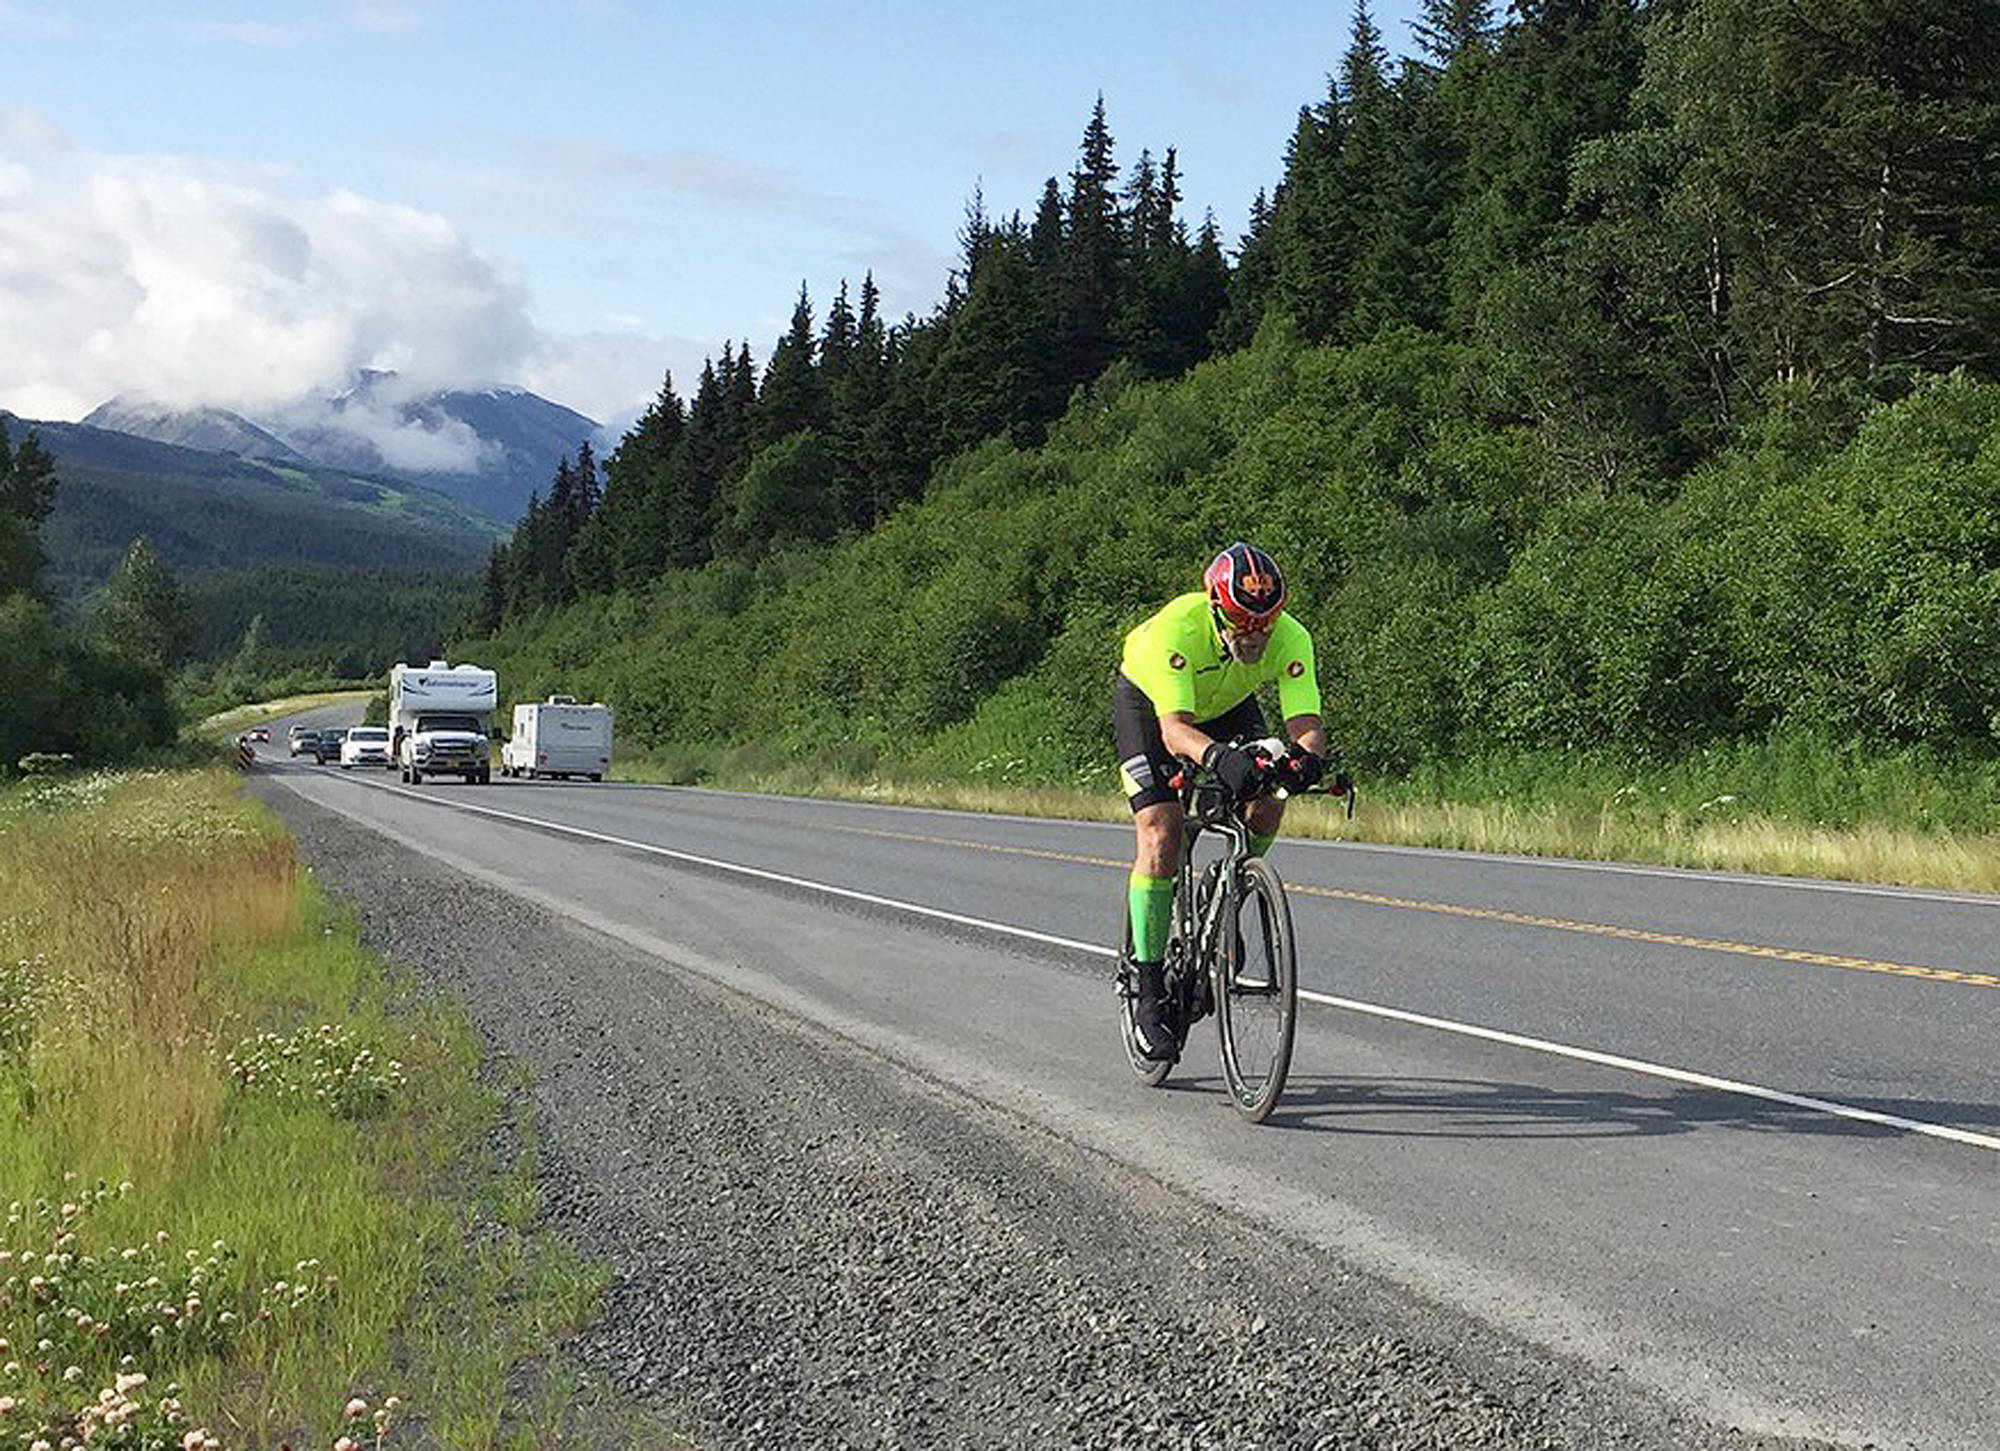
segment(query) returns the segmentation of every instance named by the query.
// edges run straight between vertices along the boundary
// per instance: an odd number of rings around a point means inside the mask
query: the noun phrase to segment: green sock
[[[1263,857],[1277,838],[1277,832],[1268,834],[1262,834],[1252,833],[1249,840],[1249,854],[1254,857]]]
[[[1151,877],[1135,870],[1129,876],[1128,895],[1134,961],[1157,962],[1163,959],[1170,930],[1172,879]]]

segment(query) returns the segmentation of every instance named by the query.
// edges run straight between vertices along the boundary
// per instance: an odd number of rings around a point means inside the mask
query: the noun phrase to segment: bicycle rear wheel
[[[1235,1107],[1249,1122],[1261,1122],[1271,1113],[1283,1091],[1293,1050],[1297,1007],[1296,963],[1291,917],[1281,881],[1271,865],[1253,857],[1239,868],[1234,922],[1226,922],[1215,965],[1215,995],[1223,1072]]]
[[[1148,1057],[1142,1049],[1134,1014],[1137,983],[1133,965],[1129,911],[1125,923],[1122,947],[1118,965],[1117,986],[1120,1005],[1119,1019],[1120,1033],[1134,1075],[1143,1086],[1156,1087],[1165,1080],[1174,1065],[1173,1059],[1159,1060]]]

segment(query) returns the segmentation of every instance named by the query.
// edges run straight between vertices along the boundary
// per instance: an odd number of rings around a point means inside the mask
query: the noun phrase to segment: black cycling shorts
[[[1114,738],[1121,778],[1133,812],[1155,803],[1175,799],[1176,791],[1166,783],[1177,771],[1177,762],[1163,745],[1158,712],[1150,698],[1120,671],[1115,673],[1112,691]],[[1197,723],[1198,728],[1216,740],[1239,743],[1268,735],[1260,707],[1253,695],[1214,719]]]

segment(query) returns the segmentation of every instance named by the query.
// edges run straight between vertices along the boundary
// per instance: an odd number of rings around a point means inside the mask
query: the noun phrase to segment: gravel
[[[314,875],[355,909],[364,945],[464,1003],[494,1061],[524,1065],[541,1141],[538,1180],[549,1223],[615,1275],[602,1316],[563,1350],[602,1383],[685,1426],[697,1445],[724,1447],[1536,1448],[1774,1448],[1806,1445],[1693,1424],[1611,1376],[1524,1345],[1211,1208],[835,1037],[477,882],[269,784],[260,791],[288,825]]]

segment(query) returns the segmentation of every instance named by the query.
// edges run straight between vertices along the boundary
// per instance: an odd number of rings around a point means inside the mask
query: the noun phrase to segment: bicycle
[[[1283,1092],[1294,1045],[1297,1011],[1296,956],[1292,921],[1282,881],[1268,860],[1250,855],[1250,832],[1241,808],[1262,794],[1295,795],[1276,768],[1285,743],[1266,739],[1248,747],[1263,769],[1260,789],[1242,797],[1189,760],[1174,779],[1184,810],[1184,837],[1173,892],[1164,974],[1180,1038],[1173,1056],[1158,1060],[1145,1055],[1134,1017],[1137,994],[1128,912],[1117,977],[1122,1035],[1135,1077],[1147,1088],[1160,1085],[1177,1062],[1191,1024],[1212,1012],[1216,1016],[1222,1070],[1234,1108],[1253,1124],[1267,1119]],[[1225,839],[1222,856],[1197,865],[1195,844],[1206,833]],[[1344,798],[1350,819],[1355,805],[1352,782],[1343,771],[1328,778],[1327,792]]]

